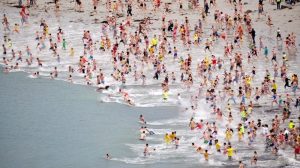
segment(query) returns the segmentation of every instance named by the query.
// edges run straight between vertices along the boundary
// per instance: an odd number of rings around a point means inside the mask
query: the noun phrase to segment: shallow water
[[[99,94],[92,89],[84,86],[71,85],[67,83],[42,79],[37,79],[33,80],[25,77],[24,73],[17,73],[6,75],[0,72],[0,108],[0,168],[25,167],[37,168],[68,167],[77,168],[88,167],[139,167],[141,166],[128,165],[121,162],[103,160],[104,153],[110,153],[113,158],[127,156],[132,158],[135,154],[124,144],[136,142],[138,137],[135,131],[139,129],[138,116],[142,113],[150,120],[166,119],[172,116],[178,115],[176,108],[172,107],[146,108],[134,108],[114,103],[100,103],[96,100]]]
[[[72,168],[91,167],[176,167],[208,166],[201,155],[195,153],[190,146],[191,142],[202,143],[198,140],[200,133],[185,130],[188,123],[187,117],[191,113],[185,113],[175,107],[131,107],[113,103],[102,103],[98,101],[99,94],[89,87],[77,85],[73,85],[63,82],[44,79],[30,79],[20,72],[6,75],[0,72],[0,105],[1,109],[0,116],[0,162],[1,168],[22,167],[40,168],[68,167]],[[141,125],[137,122],[139,114],[143,114],[148,122],[148,128],[154,131],[157,135],[147,136],[147,142],[157,150],[148,157],[144,158],[142,152],[145,143],[138,140],[138,130]],[[299,165],[298,161],[288,161],[281,157],[273,157],[267,154],[261,156],[259,163],[269,164],[273,162],[280,167],[286,165]],[[165,145],[162,138],[165,133],[176,130],[181,140],[181,146],[176,151],[174,145]],[[217,154],[209,162],[210,166],[219,167],[233,167],[238,162],[228,162],[225,157]],[[242,144],[237,144],[238,152],[243,161],[251,151]],[[108,161],[102,158],[107,153],[111,154],[112,160]]]

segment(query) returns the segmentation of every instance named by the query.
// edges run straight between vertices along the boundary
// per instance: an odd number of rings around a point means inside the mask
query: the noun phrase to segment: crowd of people
[[[221,2],[214,0],[173,0],[167,3],[159,0],[146,1],[142,0],[91,1],[91,9],[87,9],[85,1],[75,0],[74,12],[90,12],[93,16],[105,14],[105,21],[100,24],[101,37],[93,38],[93,33],[87,29],[83,31],[81,41],[82,47],[76,49],[70,45],[71,41],[67,38],[68,32],[62,27],[55,27],[44,18],[40,18],[39,27],[32,36],[36,44],[23,43],[26,50],[19,50],[19,46],[13,46],[14,40],[10,36],[17,33],[21,36],[25,28],[32,26],[31,18],[30,11],[39,8],[36,1],[30,1],[26,4],[19,2],[21,9],[19,13],[21,23],[11,23],[8,13],[3,15],[2,23],[5,34],[2,46],[2,56],[3,72],[8,73],[21,67],[35,65],[43,67],[45,61],[39,57],[39,53],[51,52],[57,63],[60,63],[62,53],[68,52],[70,58],[78,58],[77,64],[68,66],[64,71],[68,72],[67,80],[72,83],[74,75],[81,74],[86,85],[98,86],[98,91],[109,90],[110,86],[107,79],[124,86],[132,79],[140,85],[146,86],[150,80],[161,86],[162,101],[168,101],[173,84],[178,83],[185,87],[187,91],[196,90],[188,93],[189,106],[184,108],[192,113],[187,129],[200,132],[203,144],[192,143],[192,147],[196,153],[201,153],[206,161],[216,152],[223,153],[230,161],[237,150],[232,142],[234,138],[248,146],[255,145],[257,139],[263,137],[265,141],[265,150],[277,155],[279,150],[284,150],[288,146],[294,149],[295,156],[300,153],[300,102],[298,74],[290,66],[290,57],[297,55],[297,45],[296,32],[283,32],[272,19],[271,14],[281,10],[282,0],[257,1],[257,11],[246,10],[248,2],[244,0],[225,0]],[[206,113],[215,119],[213,123],[197,117],[200,99],[205,99],[206,103],[212,111]],[[166,134],[163,138],[166,144],[173,144],[176,149],[180,148],[180,138],[174,131]],[[147,123],[141,114],[140,119],[141,129],[140,140],[147,141],[147,137],[155,134],[146,127]],[[110,95],[120,94],[128,105],[135,105],[134,100],[125,87]],[[110,55],[111,67],[108,71],[100,67],[101,55]],[[261,106],[270,107],[269,120],[262,118],[258,111]],[[257,31],[256,22],[262,23],[274,43],[267,40],[267,35]],[[58,78],[61,69],[55,66],[48,76],[52,79]],[[55,0],[54,10],[56,14],[64,10],[61,1]],[[144,156],[147,157],[157,149],[151,149],[147,142],[144,149]],[[255,150],[251,157],[251,164],[256,165],[260,154]],[[276,10],[265,11],[266,6],[271,6],[276,3]],[[176,93],[179,102],[183,101],[180,93]],[[31,76],[40,77],[40,72],[36,71]],[[239,168],[245,167],[243,162],[239,161]],[[296,5],[295,1],[291,0],[286,3]],[[174,19],[174,12],[179,17]],[[107,158],[112,157],[107,154]]]

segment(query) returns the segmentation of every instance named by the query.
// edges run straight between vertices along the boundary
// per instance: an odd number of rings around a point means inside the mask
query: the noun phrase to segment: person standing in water
[[[146,124],[146,122],[143,115],[140,115],[139,120],[140,123],[145,124]]]
[[[209,155],[210,155],[212,154],[208,153],[208,150],[205,150],[203,154],[205,159],[205,161],[209,161]]]
[[[179,145],[179,141],[180,139],[176,137],[175,138],[175,149],[178,149]]]
[[[245,164],[243,163],[241,162],[243,161],[239,161],[239,168],[245,168]]]
[[[235,148],[234,150],[230,144],[227,149],[227,153],[229,161],[230,160],[232,160],[233,154],[235,152]]]
[[[150,155],[150,149],[148,144],[146,144],[144,148],[144,149],[143,153],[145,158],[147,156]],[[153,148],[153,152],[154,151],[157,149]]]
[[[146,133],[147,132],[143,131],[140,136],[139,140],[141,140],[145,141],[146,139]]]
[[[257,163],[257,152],[255,150],[253,156],[251,160],[251,165],[256,165]]]
[[[149,151],[149,145],[147,143],[144,148],[144,152],[142,153],[144,153],[144,157],[145,157],[150,154]]]

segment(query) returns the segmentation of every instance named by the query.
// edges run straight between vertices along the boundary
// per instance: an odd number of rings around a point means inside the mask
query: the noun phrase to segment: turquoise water
[[[98,100],[99,94],[93,88],[77,85],[72,85],[66,82],[44,79],[31,79],[27,77],[25,73],[15,73],[6,75],[1,72],[0,79],[0,168],[58,168],[62,167],[79,168],[110,167],[167,167],[171,165],[182,168],[181,164],[163,163],[143,165],[127,164],[126,163],[112,160],[108,161],[102,158],[106,153],[110,153],[113,157],[136,157],[125,144],[137,142],[139,125],[137,121],[139,114],[144,114],[147,120],[167,119],[178,115],[178,111],[176,107],[143,108],[131,107],[113,103],[100,103]]]

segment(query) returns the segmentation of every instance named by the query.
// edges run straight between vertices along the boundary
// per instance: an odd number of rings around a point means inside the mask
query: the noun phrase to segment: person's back
[[[229,159],[231,159],[232,155],[233,157],[233,153],[234,149],[231,147],[230,146],[227,150],[227,154]]]
[[[241,162],[243,161],[239,161],[239,168],[245,168],[245,165]]]

